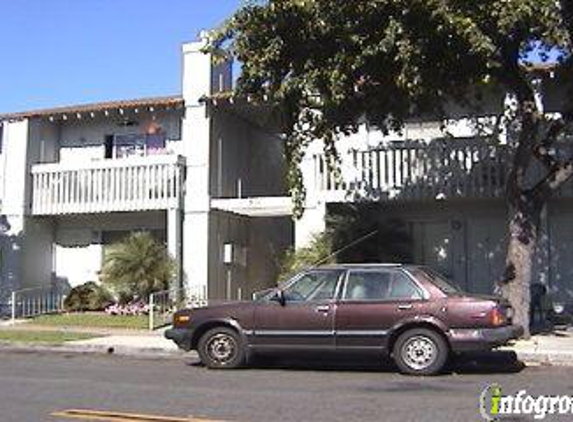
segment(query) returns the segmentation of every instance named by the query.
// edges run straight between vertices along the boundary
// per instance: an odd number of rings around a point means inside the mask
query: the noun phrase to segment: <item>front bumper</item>
[[[456,352],[487,350],[507,344],[511,340],[519,338],[524,332],[523,327],[515,325],[506,326],[495,328],[467,329],[451,329],[448,334],[452,350]]]
[[[192,330],[184,328],[173,328],[165,331],[164,335],[167,339],[171,340],[176,343],[179,348],[186,351],[190,351],[192,347]]]

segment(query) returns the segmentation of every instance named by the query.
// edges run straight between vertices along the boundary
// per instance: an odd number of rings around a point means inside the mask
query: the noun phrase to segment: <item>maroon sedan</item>
[[[427,375],[440,373],[451,353],[489,349],[502,345],[522,334],[523,328],[511,324],[512,310],[507,303],[498,298],[465,294],[430,268],[410,265],[373,264],[369,265],[329,265],[303,271],[276,289],[272,289],[251,302],[239,302],[179,311],[175,314],[172,328],[164,334],[184,350],[196,350],[204,364],[211,368],[234,368],[244,364],[252,353],[300,351],[332,351],[385,354],[392,357],[401,371],[408,374]]]

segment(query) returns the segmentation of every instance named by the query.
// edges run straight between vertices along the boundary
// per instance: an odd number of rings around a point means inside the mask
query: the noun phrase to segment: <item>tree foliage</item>
[[[101,274],[101,280],[122,297],[135,298],[146,301],[151,293],[168,289],[170,283],[174,276],[175,268],[174,260],[169,255],[164,245],[155,240],[149,232],[136,232],[112,245],[106,252]]]
[[[336,262],[334,256],[331,256],[332,252],[332,235],[330,231],[325,231],[313,237],[307,246],[296,249],[293,248],[287,251],[281,260],[279,272],[279,282],[286,281],[290,277],[302,270],[317,265],[318,263],[325,264]]]
[[[243,65],[237,88],[238,94],[278,103],[283,111],[286,139],[286,156],[289,166],[288,182],[300,216],[305,199],[300,164],[307,146],[315,139],[322,139],[329,166],[335,170],[337,160],[336,141],[340,136],[355,132],[364,120],[384,133],[401,130],[408,119],[416,115],[446,122],[454,105],[477,115],[497,93],[500,108],[493,127],[485,134],[495,140],[503,128],[510,134],[513,156],[507,184],[507,196],[510,215],[506,272],[500,283],[502,291],[515,306],[517,322],[528,327],[529,285],[541,211],[548,199],[573,173],[573,157],[562,157],[550,152],[557,142],[570,135],[573,112],[573,102],[562,101],[560,113],[546,113],[536,99],[538,68],[531,63],[533,55],[544,61],[553,60],[552,69],[567,97],[573,96],[573,0],[360,0],[270,0],[249,2],[228,21],[214,37],[213,48],[234,55]],[[535,161],[541,163],[546,170],[542,177],[532,182],[528,176]],[[512,102],[503,101],[505,94],[510,94]]]
[[[447,105],[454,103],[479,107],[480,99],[475,88],[487,84],[515,93],[524,101],[532,92],[526,63],[534,48],[544,57],[554,48],[570,52],[570,34],[564,21],[570,17],[564,11],[569,2],[559,3],[553,0],[490,0],[475,2],[459,0],[272,0],[250,3],[237,12],[216,36],[214,47],[223,47],[243,64],[238,83],[238,93],[277,102],[283,107],[287,135],[286,156],[290,165],[289,184],[300,209],[304,196],[299,165],[306,146],[314,139],[323,139],[331,165],[336,161],[335,141],[340,135],[355,132],[363,119],[385,131],[400,130],[410,116],[430,115],[447,119]]]

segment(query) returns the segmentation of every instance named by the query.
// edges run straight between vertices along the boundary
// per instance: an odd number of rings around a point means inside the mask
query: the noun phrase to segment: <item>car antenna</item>
[[[331,258],[348,249],[356,245],[373,236],[378,233],[378,229],[376,229],[371,232],[357,239],[333,252],[327,256],[321,259],[310,266],[309,269],[312,269],[326,262]]]

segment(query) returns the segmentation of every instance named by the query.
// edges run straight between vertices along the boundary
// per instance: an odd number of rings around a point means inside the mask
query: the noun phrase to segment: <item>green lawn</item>
[[[90,312],[88,313],[74,313],[66,314],[44,315],[31,319],[30,322],[35,325],[54,326],[69,327],[107,328],[130,329],[148,329],[148,317],[145,315],[138,316],[130,315],[110,315],[103,313],[96,313]]]
[[[82,340],[98,337],[98,335],[87,333],[68,332],[60,331],[33,331],[13,329],[9,329],[7,330],[0,330],[0,342],[38,343],[55,344],[61,344],[69,341]]]

